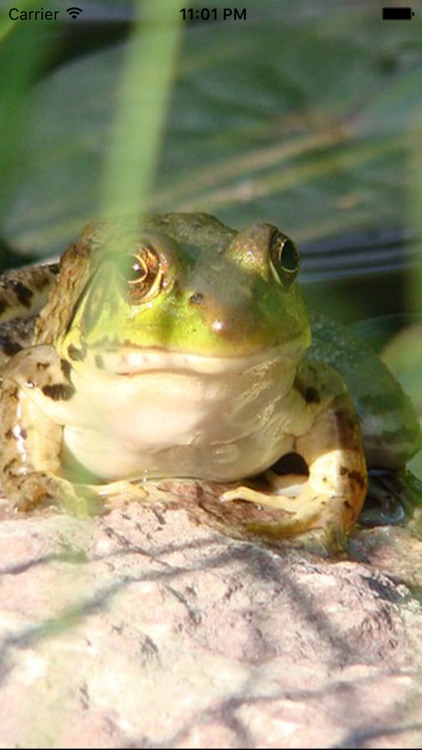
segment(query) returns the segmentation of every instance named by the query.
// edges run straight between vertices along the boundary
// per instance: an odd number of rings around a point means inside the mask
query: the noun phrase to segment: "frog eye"
[[[150,243],[144,243],[126,257],[124,267],[120,269],[126,285],[126,289],[129,299],[132,304],[138,304],[149,301],[159,294],[162,286],[163,276],[163,270],[159,255]]]
[[[293,241],[281,232],[276,231],[272,237],[270,249],[270,262],[273,273],[277,281],[281,282],[286,289],[292,284],[296,277],[300,266],[300,253]]]

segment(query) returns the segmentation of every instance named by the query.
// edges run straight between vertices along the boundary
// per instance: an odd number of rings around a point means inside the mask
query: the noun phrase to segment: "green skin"
[[[237,233],[206,214],[169,214],[147,218],[141,231],[129,230],[125,222],[105,222],[89,226],[63,256],[57,280],[51,285],[51,270],[19,272],[19,287],[13,273],[4,282],[4,317],[10,318],[16,296],[26,308],[35,288],[52,287],[46,304],[42,303],[34,331],[20,332],[20,349],[4,367],[2,393],[2,480],[7,493],[21,509],[59,501],[77,511],[89,493],[108,498],[128,488],[135,495],[146,495],[135,483],[140,480],[185,477],[217,485],[215,504],[230,516],[233,508],[253,508],[253,523],[246,510],[238,522],[247,529],[274,536],[310,535],[339,541],[358,518],[367,490],[367,463],[398,470],[418,447],[419,431],[411,406],[392,377],[374,357],[364,349],[352,380],[358,380],[354,395],[364,427],[365,458],[357,415],[343,378],[325,362],[330,361],[341,371],[338,355],[343,346],[346,378],[356,359],[347,355],[356,342],[342,335],[340,327],[315,321],[315,331],[335,344],[329,357],[314,343],[313,359],[306,359],[311,340],[310,320],[296,278],[300,257],[293,243],[270,224],[261,223]],[[378,375],[389,390],[392,409],[383,408],[390,438],[384,448],[375,394],[368,391],[363,372],[368,371],[371,388]],[[280,459],[291,454],[299,455],[307,468],[305,475],[287,461],[281,475],[270,469]],[[9,322],[6,336],[9,352],[12,326]]]

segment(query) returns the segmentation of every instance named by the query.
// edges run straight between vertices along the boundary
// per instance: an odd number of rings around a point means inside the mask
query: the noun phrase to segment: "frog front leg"
[[[304,414],[312,414],[311,425],[304,434],[291,434],[291,454],[298,454],[305,463],[308,470],[306,475],[278,474],[272,470],[265,472],[269,490],[264,492],[244,485],[226,492],[221,497],[222,501],[247,500],[275,513],[261,523],[254,521],[252,530],[271,536],[291,536],[312,533],[312,537],[320,540],[324,545],[341,546],[346,533],[357,519],[365,499],[367,488],[367,471],[356,412],[342,380],[334,370],[321,364],[304,362],[299,369],[295,386],[299,400],[297,409]]]
[[[20,510],[27,510],[37,505],[61,502],[66,505],[71,504],[73,510],[77,512],[81,502],[71,483],[62,476],[60,456],[62,444],[62,426],[60,422],[60,413],[74,393],[65,365],[51,346],[35,346],[22,351],[13,357],[4,371],[1,398],[1,439],[2,445],[0,471],[5,492]],[[52,419],[53,410],[58,418]]]

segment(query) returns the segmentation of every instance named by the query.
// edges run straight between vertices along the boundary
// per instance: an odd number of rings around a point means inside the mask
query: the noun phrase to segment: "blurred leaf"
[[[12,21],[7,13],[0,18],[0,137],[1,141],[0,158],[0,172],[2,176],[0,184],[0,221],[7,212],[9,205],[13,200],[13,190],[18,189],[19,179],[22,183],[25,179],[24,163],[25,139],[31,138],[28,129],[28,102],[27,93],[49,51],[49,46],[37,31],[33,29],[29,23]],[[20,10],[28,11],[36,6],[35,0],[24,0],[20,5]]]
[[[408,395],[412,398],[422,426],[422,393],[421,388],[422,354],[421,342],[422,338],[422,323],[419,321],[404,329],[393,338],[384,349],[382,358],[399,381]],[[422,480],[422,451],[420,451],[408,466]]]
[[[186,23],[183,55],[178,68],[167,123],[167,131],[151,207],[155,210],[206,210],[237,226],[266,218],[303,241],[356,229],[398,224],[404,221],[409,180],[406,165],[408,127],[420,114],[421,24],[417,17],[409,24],[383,24],[379,7],[374,14],[373,4],[317,3],[280,0],[276,3],[250,3],[247,21]],[[110,143],[110,124],[115,112],[115,91],[119,84],[122,54],[121,47],[86,56],[55,71],[33,91],[29,134],[24,153],[25,171],[3,228],[6,238],[18,247],[34,249],[43,254],[61,249],[98,210],[104,155]]]

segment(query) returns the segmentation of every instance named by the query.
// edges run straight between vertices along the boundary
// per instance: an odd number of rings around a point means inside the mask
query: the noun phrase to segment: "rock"
[[[289,547],[271,550],[257,543],[235,540],[215,530],[192,521],[182,507],[131,502],[93,519],[78,519],[52,510],[26,516],[13,515],[5,502],[0,532],[1,607],[0,738],[2,747],[131,748],[292,748],[419,747],[422,740],[421,711],[422,622],[420,601],[421,569],[411,563],[421,559],[421,544],[403,528],[356,532],[351,539],[349,557],[327,559]]]

